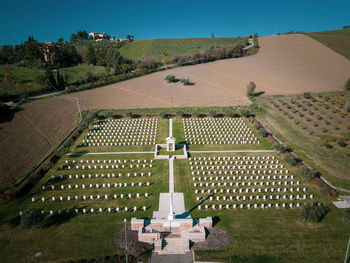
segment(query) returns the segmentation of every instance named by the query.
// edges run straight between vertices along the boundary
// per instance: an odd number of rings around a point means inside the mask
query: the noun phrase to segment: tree
[[[306,221],[311,222],[318,223],[322,220],[326,213],[326,211],[323,207],[321,203],[317,204],[313,204],[308,203],[304,204],[304,205],[300,211],[300,215],[304,222]]]
[[[293,156],[289,154],[283,159],[290,165],[293,166],[297,165],[298,161],[297,158],[296,158]]]
[[[29,210],[25,210],[22,215],[20,221],[20,227],[23,228],[29,228],[33,226],[39,226],[42,221],[44,217],[39,209],[27,209]]]
[[[127,35],[126,37],[130,43],[131,42],[134,41],[134,36],[132,35]]]
[[[279,144],[275,144],[273,148],[275,148],[273,149],[279,153],[283,153],[288,151],[288,149],[285,145]]]
[[[62,90],[65,89],[66,85],[66,83],[63,77],[60,73],[58,69],[57,71],[56,78],[56,86],[58,90]]]
[[[61,37],[59,39],[58,37],[57,43],[62,44],[64,43],[64,39],[65,38]]]
[[[165,79],[165,81],[166,79],[168,83],[172,83],[177,81],[174,75],[167,75]]]
[[[302,177],[307,180],[311,180],[315,178],[317,175],[317,171],[313,170],[314,169],[310,169],[307,167],[303,167],[300,172],[301,177]]]
[[[349,78],[346,83],[345,85],[345,89],[348,90],[350,90],[350,78]]]
[[[89,43],[87,51],[87,58],[88,64],[96,65],[96,57],[95,50],[94,46],[90,43]]]
[[[256,84],[252,81],[251,80],[247,86],[247,95],[248,97],[252,97],[256,94],[255,93]]]
[[[212,31],[211,36],[212,40],[214,37],[214,33]]]

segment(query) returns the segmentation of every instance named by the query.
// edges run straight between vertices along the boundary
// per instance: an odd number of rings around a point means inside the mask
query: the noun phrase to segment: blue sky
[[[350,1],[336,0],[331,1],[317,0],[292,1],[288,0],[242,1],[233,0],[229,1],[216,0],[188,1],[177,0],[169,1],[136,0],[132,1],[115,1],[65,0],[56,1],[46,0],[0,0],[0,45],[22,43],[30,34],[40,41],[56,41],[61,36],[67,41],[71,34],[81,29],[98,32],[106,32],[112,36],[119,36],[124,37],[128,34],[134,35],[136,39],[153,38],[176,38],[199,37],[209,37],[212,31],[216,37],[225,37],[242,36],[256,32],[260,35],[268,35],[294,30],[301,30],[307,32],[336,29],[350,24]]]

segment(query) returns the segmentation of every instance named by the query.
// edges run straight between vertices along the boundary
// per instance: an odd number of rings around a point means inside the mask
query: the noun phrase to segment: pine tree
[[[87,56],[88,64],[96,65],[96,57],[95,50],[92,44],[90,44],[88,45]]]

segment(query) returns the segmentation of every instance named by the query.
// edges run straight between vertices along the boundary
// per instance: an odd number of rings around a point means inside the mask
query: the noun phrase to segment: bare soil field
[[[82,109],[150,108],[159,107],[214,106],[245,105],[250,103],[246,96],[246,86],[249,81],[254,81],[257,85],[257,92],[262,91],[268,94],[294,94],[306,91],[315,92],[320,92],[342,90],[344,85],[350,74],[350,61],[305,35],[294,34],[259,38],[259,44],[261,48],[255,56],[223,60],[205,64],[183,67],[160,72],[96,89],[77,93],[70,95],[79,97]],[[0,124],[0,183],[6,182],[21,175],[41,159],[48,150],[49,145],[48,140],[53,145],[57,144],[73,127],[77,111],[77,106],[75,102],[60,97],[40,100],[23,105],[21,113],[32,124],[30,125],[17,113],[11,122]],[[188,78],[196,85],[183,87],[182,83],[167,84],[164,78],[170,74],[174,75],[178,78]]]

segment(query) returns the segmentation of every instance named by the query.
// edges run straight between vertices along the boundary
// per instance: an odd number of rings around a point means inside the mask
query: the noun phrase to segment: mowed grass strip
[[[313,32],[307,33],[305,34],[309,36],[338,53],[349,59],[350,59],[350,29],[343,29],[339,30],[323,31],[317,32]]]

